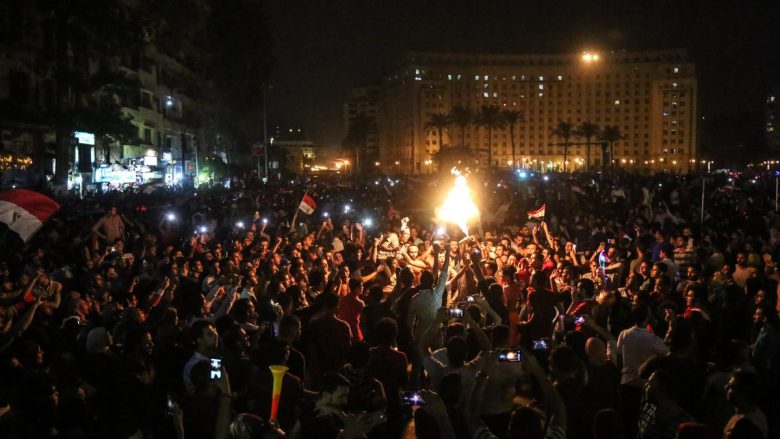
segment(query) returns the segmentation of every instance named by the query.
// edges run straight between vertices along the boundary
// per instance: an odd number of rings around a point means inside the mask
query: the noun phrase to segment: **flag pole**
[[[301,201],[296,208],[291,221],[289,233],[291,234],[292,232],[295,228],[295,222],[297,218],[301,203],[308,193],[308,189],[307,189],[304,194]]]

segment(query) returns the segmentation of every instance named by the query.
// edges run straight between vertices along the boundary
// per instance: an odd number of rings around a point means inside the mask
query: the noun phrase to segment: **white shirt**
[[[669,350],[661,338],[643,328],[635,327],[624,330],[619,334],[617,341],[617,347],[623,361],[621,384],[627,384],[639,386],[642,382],[639,376],[639,369],[642,364],[649,359],[657,355],[665,355]]]
[[[194,367],[194,365],[201,361],[209,361],[210,359],[196,351],[195,351],[192,356],[185,365],[183,371],[183,380],[185,387],[186,392],[191,395],[194,393],[195,389],[190,377],[192,368]]]

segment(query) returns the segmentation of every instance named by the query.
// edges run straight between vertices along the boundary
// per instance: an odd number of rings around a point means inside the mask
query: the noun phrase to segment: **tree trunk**
[[[410,175],[414,175],[415,171],[415,147],[414,142],[412,142],[411,151],[411,170],[409,174]],[[399,170],[400,172],[400,167]]]
[[[609,145],[610,154],[611,164],[612,169],[614,170],[615,166],[614,155],[614,150],[613,145],[614,147],[614,142],[610,142]]]
[[[564,144],[564,153],[563,170],[565,174],[567,170],[567,160],[568,144],[566,141]]]
[[[514,135],[514,125],[510,125],[510,137],[512,149],[512,164],[511,168],[513,171],[516,167],[516,151]]]
[[[106,141],[108,140],[104,138],[100,140],[103,144],[104,156],[104,160],[105,164],[109,165],[111,164],[110,153],[110,142]]]
[[[55,158],[56,162],[55,167],[55,174],[53,180],[54,185],[66,188],[71,159],[70,155],[72,147],[72,128],[62,120],[57,124],[56,131]]]
[[[589,172],[589,165],[590,165],[589,161],[590,155],[591,141],[590,137],[587,137],[586,140],[586,173]]]
[[[55,154],[56,162],[53,182],[55,186],[66,188],[70,166],[70,153],[72,146],[73,127],[69,121],[67,100],[68,96],[68,82],[67,78],[68,60],[67,18],[60,13],[55,18],[56,27],[55,32],[55,86],[56,126],[55,131],[56,139]]]

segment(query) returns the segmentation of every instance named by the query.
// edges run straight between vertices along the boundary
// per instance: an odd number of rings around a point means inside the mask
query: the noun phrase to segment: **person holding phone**
[[[438,281],[434,282],[435,278],[433,272],[428,270],[423,271],[420,277],[419,291],[410,300],[406,323],[412,330],[413,339],[420,340],[423,334],[437,319],[437,310],[442,306],[447,282],[447,271],[449,264],[449,252],[444,252],[444,262],[438,271]],[[422,368],[422,361],[424,356],[414,356],[412,360],[413,364],[411,380],[413,385],[417,385]],[[433,253],[434,261],[439,257],[440,247],[435,243]]]
[[[191,369],[191,376],[192,392],[183,398],[181,406],[183,414],[183,432],[185,438],[204,438],[227,439],[229,435],[229,426],[231,421],[232,399],[232,393],[228,375],[218,358],[197,361]]]
[[[468,345],[464,336],[457,335],[449,338],[446,342],[446,362],[441,361],[432,354],[429,348],[433,339],[437,335],[441,325],[451,318],[450,308],[440,308],[437,313],[437,317],[433,324],[429,326],[418,342],[417,349],[417,355],[422,358],[425,369],[429,374],[432,387],[437,388],[444,376],[451,372],[457,372],[468,376],[469,370],[473,374],[472,366],[476,364],[477,359],[467,362],[468,350]],[[465,325],[472,330],[480,346],[482,352],[489,350],[491,345],[490,340],[479,325],[467,311],[460,319]]]
[[[186,391],[191,394],[196,390],[191,379],[191,372],[193,367],[198,363],[202,361],[209,361],[218,354],[218,343],[219,337],[215,326],[210,322],[206,320],[200,320],[192,324],[190,331],[194,346],[194,351],[191,357],[185,365],[183,372],[183,379]]]

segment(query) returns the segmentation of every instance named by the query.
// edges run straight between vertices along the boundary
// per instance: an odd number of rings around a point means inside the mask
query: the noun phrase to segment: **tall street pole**
[[[264,150],[264,176],[267,182],[269,181],[268,176],[268,151],[269,149],[267,131],[267,114],[266,93],[267,84],[264,84],[263,89],[262,95],[263,103],[263,134],[264,138],[263,142]],[[258,170],[259,172],[259,165]]]
[[[702,185],[701,204],[700,225],[700,226],[703,230],[704,225],[705,213],[705,195],[706,183],[706,179],[703,175],[702,180]]]

